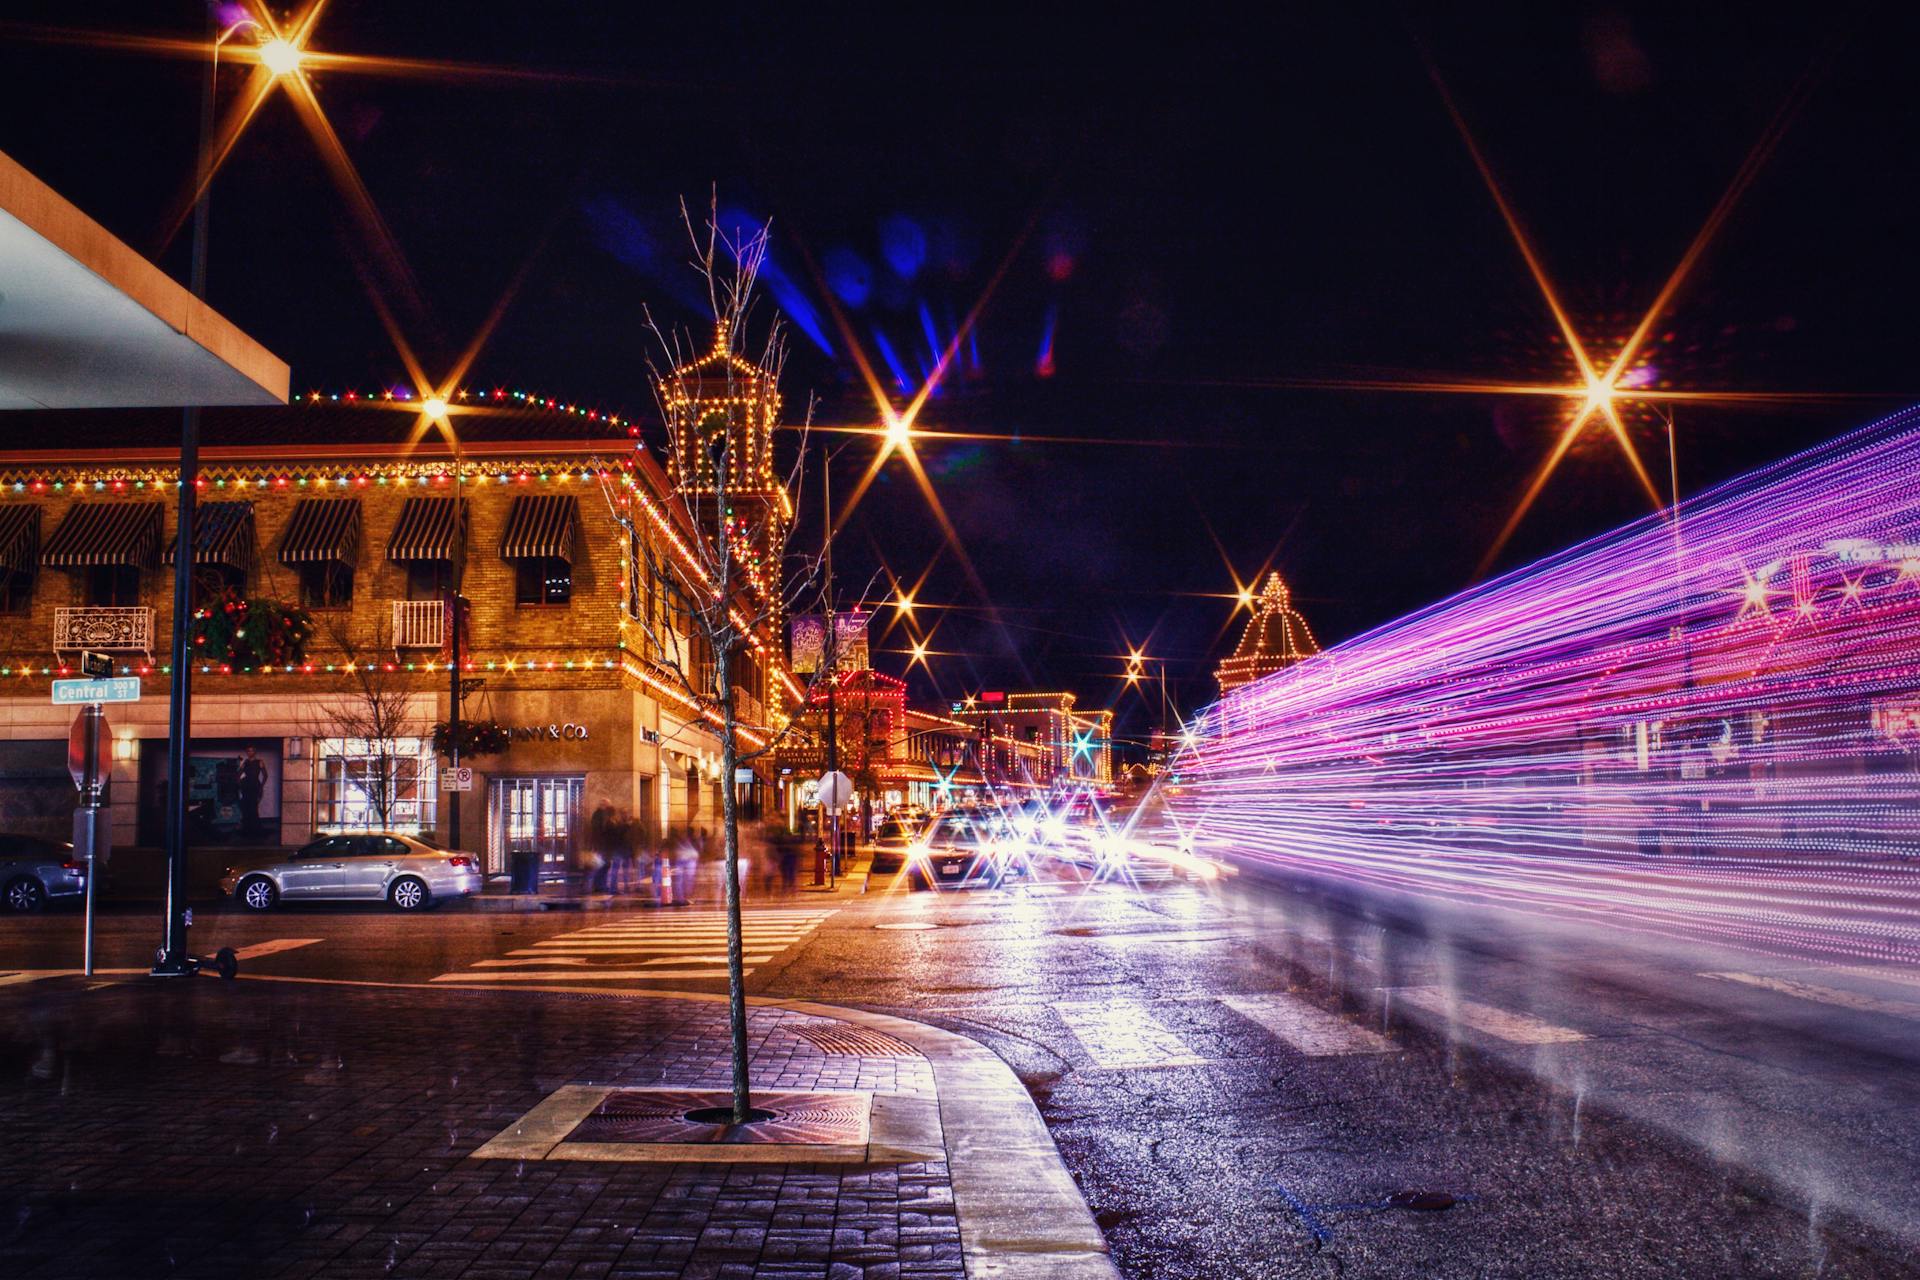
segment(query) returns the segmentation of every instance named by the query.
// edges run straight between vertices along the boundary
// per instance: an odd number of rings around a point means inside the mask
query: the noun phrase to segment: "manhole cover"
[[[754,1110],[768,1114],[768,1119],[743,1126],[730,1125],[731,1096],[723,1091],[635,1089],[613,1091],[566,1136],[565,1143],[859,1144],[868,1142],[868,1098],[861,1094],[792,1091],[755,1093],[752,1098]]]
[[[885,922],[874,925],[874,929],[900,931],[918,931],[935,929],[941,926],[933,922],[915,921]]]

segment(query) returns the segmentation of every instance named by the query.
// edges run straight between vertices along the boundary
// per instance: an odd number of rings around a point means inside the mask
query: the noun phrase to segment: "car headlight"
[[[924,843],[915,843],[907,848],[906,855],[909,860],[916,861],[925,861],[930,855],[930,846]]]

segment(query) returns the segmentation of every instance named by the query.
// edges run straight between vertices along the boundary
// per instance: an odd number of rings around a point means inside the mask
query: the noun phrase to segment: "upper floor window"
[[[406,562],[406,582],[407,600],[425,600],[444,599],[451,589],[452,579],[452,565],[450,561],[442,559],[412,560]]]
[[[301,604],[307,608],[329,609],[350,607],[352,599],[354,575],[353,566],[333,561],[302,562],[298,566]]]
[[[566,605],[571,599],[571,566],[566,560],[556,557],[539,557],[516,560],[516,603],[520,605]]]
[[[0,613],[20,613],[29,610],[34,582],[34,575],[30,569],[9,571],[0,568]]]
[[[141,602],[141,573],[137,567],[125,564],[91,565],[86,572],[85,603],[90,606],[103,607],[138,606]]]

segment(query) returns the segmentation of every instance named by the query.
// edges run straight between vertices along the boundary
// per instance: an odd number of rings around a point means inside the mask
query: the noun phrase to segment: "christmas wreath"
[[[510,743],[509,732],[497,722],[461,720],[459,727],[458,744],[460,758],[497,754],[507,749]],[[440,755],[451,759],[450,738],[447,722],[440,722],[433,727],[432,740],[435,751]]]
[[[193,615],[192,640],[197,660],[234,670],[249,670],[265,666],[295,665],[303,661],[313,624],[306,610],[263,597],[246,598],[233,588],[226,588],[214,601],[197,609]]]

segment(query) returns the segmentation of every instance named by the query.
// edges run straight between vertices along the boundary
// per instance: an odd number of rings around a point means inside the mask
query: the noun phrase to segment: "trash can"
[[[511,892],[518,894],[533,894],[538,892],[539,855],[534,849],[514,849],[509,854],[509,875]]]

